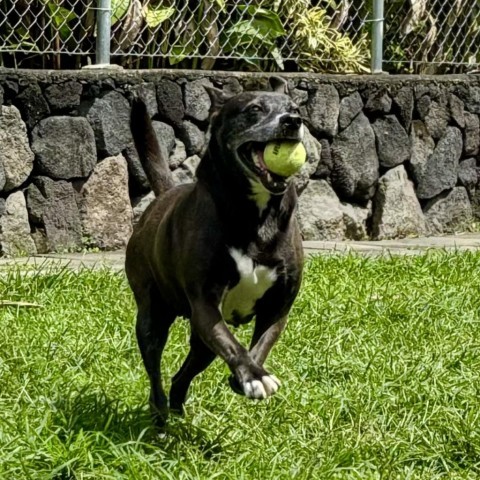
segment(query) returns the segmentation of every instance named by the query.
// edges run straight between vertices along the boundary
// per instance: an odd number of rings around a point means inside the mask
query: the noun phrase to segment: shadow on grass
[[[171,414],[165,427],[161,429],[154,427],[148,407],[144,404],[136,408],[132,408],[123,404],[120,399],[112,399],[103,393],[90,393],[78,391],[60,399],[56,403],[56,413],[54,422],[63,427],[59,431],[58,435],[64,442],[73,436],[90,432],[99,435],[113,445],[123,445],[129,443],[137,443],[162,450],[167,454],[178,455],[179,446],[183,445],[187,448],[196,447],[204,457],[210,459],[223,452],[221,441],[226,432],[227,428],[213,438],[204,430],[194,425],[187,419]]]

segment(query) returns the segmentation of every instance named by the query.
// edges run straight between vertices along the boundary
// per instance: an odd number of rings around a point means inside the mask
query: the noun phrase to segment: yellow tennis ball
[[[302,142],[292,141],[278,141],[280,140],[267,143],[264,152],[264,161],[269,171],[284,177],[288,177],[298,172],[306,160],[306,151]]]

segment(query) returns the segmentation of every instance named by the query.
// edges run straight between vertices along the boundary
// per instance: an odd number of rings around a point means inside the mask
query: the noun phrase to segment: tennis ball
[[[306,160],[306,151],[303,143],[295,141],[282,141],[278,140],[267,143],[264,152],[264,161],[269,171],[270,171],[283,177],[288,177],[298,172]]]

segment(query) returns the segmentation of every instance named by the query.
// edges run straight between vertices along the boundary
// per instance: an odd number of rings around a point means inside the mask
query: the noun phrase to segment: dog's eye
[[[251,113],[258,113],[263,111],[262,107],[258,105],[253,105],[249,107],[248,112]]]
[[[292,107],[291,109],[291,113],[296,114],[300,114],[300,109],[297,107]]]

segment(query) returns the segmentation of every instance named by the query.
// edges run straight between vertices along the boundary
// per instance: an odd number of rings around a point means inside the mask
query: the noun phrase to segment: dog
[[[206,87],[211,100],[208,147],[197,168],[195,183],[175,186],[168,165],[166,154],[157,141],[144,103],[138,97],[132,100],[131,129],[137,151],[156,198],[145,211],[134,229],[126,250],[126,272],[137,306],[136,335],[143,362],[150,381],[150,404],[156,425],[163,426],[170,410],[182,414],[189,387],[194,378],[208,367],[218,355],[232,371],[228,381],[233,391],[253,399],[264,399],[276,393],[281,382],[264,368],[264,362],[285,326],[289,312],[302,283],[303,252],[300,232],[294,215],[297,201],[296,191],[291,178],[286,179],[269,172],[263,160],[263,151],[267,142],[277,139],[303,141],[304,127],[298,107],[288,94],[287,83],[277,76],[269,80],[273,91],[244,92],[230,97],[215,87]],[[190,349],[185,361],[173,379],[168,400],[162,385],[161,358],[170,328],[177,316],[189,319],[191,328]],[[239,343],[227,325],[236,326],[250,322],[255,316],[255,325],[249,350]]]

